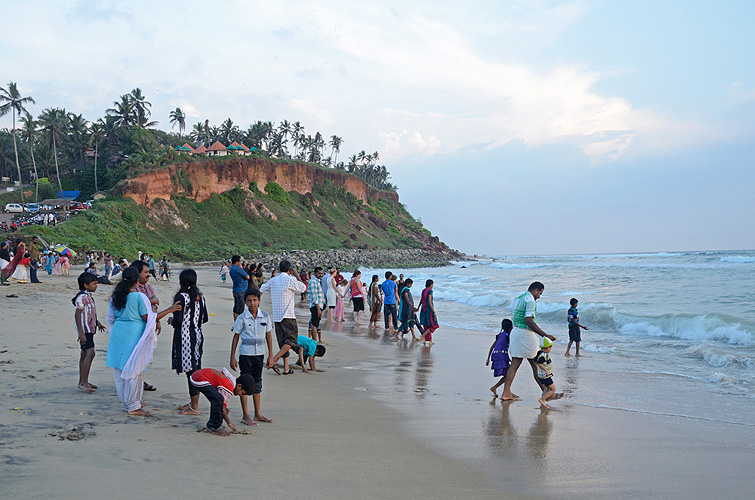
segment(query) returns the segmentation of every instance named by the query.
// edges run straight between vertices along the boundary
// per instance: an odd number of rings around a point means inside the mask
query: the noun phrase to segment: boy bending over
[[[247,395],[253,393],[254,379],[248,374],[240,375],[237,380],[225,367],[222,372],[215,369],[205,368],[194,371],[189,379],[190,383],[206,396],[211,405],[210,416],[206,427],[214,434],[221,436],[227,436],[231,433],[223,427],[223,419],[227,423],[229,428],[235,433],[236,429],[229,418],[227,403],[232,395]]]

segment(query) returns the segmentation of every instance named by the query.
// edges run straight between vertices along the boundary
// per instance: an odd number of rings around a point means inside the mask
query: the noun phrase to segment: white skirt
[[[509,351],[510,358],[525,358],[530,359],[535,357],[539,348],[539,344],[538,335],[531,331],[518,328],[514,328],[510,334]]]

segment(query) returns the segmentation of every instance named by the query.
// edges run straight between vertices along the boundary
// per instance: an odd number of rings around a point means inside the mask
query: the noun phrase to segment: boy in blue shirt
[[[253,380],[253,386],[251,392],[254,408],[254,418],[250,417],[247,405],[247,394],[240,396],[242,410],[243,414],[241,422],[247,425],[257,425],[256,422],[264,422],[273,423],[273,420],[269,419],[261,414],[262,369],[264,362],[265,346],[267,346],[268,359],[272,357],[272,335],[273,323],[267,313],[259,309],[260,293],[257,289],[249,289],[244,294],[244,301],[248,309],[238,316],[235,321],[232,330],[234,334],[231,347],[230,368],[235,371],[240,368],[241,375],[250,375]],[[238,363],[236,359],[236,349],[241,341]]]
[[[385,329],[389,330],[389,320],[392,320],[393,329],[398,329],[397,305],[399,296],[397,283],[391,279],[392,275],[392,271],[387,271],[385,274],[385,281],[380,286],[382,292],[384,296],[384,313]]]
[[[237,255],[233,255],[231,259],[231,265],[229,273],[233,283],[232,293],[234,298],[234,305],[233,309],[234,321],[244,312],[245,298],[245,292],[248,287],[247,283],[250,278],[248,274],[240,267],[241,256]]]
[[[565,355],[569,357],[570,353],[569,352],[573,342],[576,343],[576,357],[580,356],[581,329],[588,330],[590,329],[582,325],[579,322],[579,314],[577,309],[578,301],[575,297],[570,300],[570,307],[567,315],[568,321],[569,341]]]

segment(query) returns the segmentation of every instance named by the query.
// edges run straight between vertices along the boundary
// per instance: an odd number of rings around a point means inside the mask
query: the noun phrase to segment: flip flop
[[[281,375],[280,369],[276,366],[274,366],[269,369],[272,369],[276,374]]]
[[[144,388],[142,388],[146,391],[155,391],[157,390],[155,386],[152,385],[145,382],[144,383]]]
[[[289,366],[289,371],[287,372],[282,372],[282,375],[289,375],[294,373],[294,372]]]

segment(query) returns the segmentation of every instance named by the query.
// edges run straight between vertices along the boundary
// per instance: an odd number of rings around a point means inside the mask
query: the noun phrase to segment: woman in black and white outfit
[[[173,301],[182,305],[181,311],[175,312],[171,322],[174,329],[172,353],[172,367],[178,373],[186,373],[187,381],[193,372],[201,368],[201,358],[203,350],[203,338],[201,326],[208,321],[208,314],[205,301],[197,286],[197,273],[190,268],[180,272],[179,279],[180,288]],[[199,390],[188,382],[189,394],[191,399],[190,403],[179,407],[181,414],[192,415],[198,415]]]

